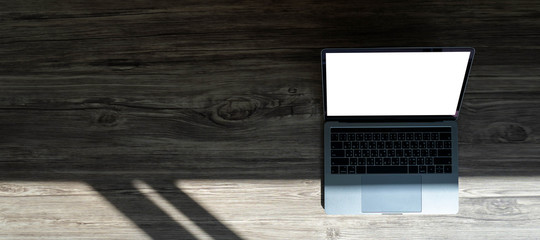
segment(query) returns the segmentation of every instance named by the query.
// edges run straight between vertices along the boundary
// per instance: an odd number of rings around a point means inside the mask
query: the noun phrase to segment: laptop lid
[[[438,120],[457,120],[475,50],[471,48],[454,47],[452,48],[381,48],[359,49],[340,49],[334,48],[322,50],[321,55],[325,120],[330,121],[415,121]]]

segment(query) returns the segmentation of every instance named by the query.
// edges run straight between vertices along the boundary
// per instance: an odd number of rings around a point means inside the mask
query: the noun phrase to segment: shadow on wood
[[[224,225],[201,206],[176,186],[173,181],[165,181],[154,179],[149,180],[135,179],[119,178],[104,178],[99,181],[89,181],[88,183],[117,209],[134,223],[149,236],[155,239],[197,239],[202,236],[207,236],[213,239],[241,239],[237,235]],[[179,216],[186,217],[183,219]]]

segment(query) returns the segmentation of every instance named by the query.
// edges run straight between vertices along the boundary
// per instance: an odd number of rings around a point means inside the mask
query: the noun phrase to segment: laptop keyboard
[[[451,129],[446,127],[439,127],[435,128],[331,128],[331,174],[337,174],[452,174],[452,154]]]

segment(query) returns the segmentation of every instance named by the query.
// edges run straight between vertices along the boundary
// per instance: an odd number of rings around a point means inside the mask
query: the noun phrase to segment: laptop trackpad
[[[390,213],[413,212],[421,212],[422,198],[421,176],[411,176],[374,175],[370,176],[362,176],[362,212],[369,213]]]

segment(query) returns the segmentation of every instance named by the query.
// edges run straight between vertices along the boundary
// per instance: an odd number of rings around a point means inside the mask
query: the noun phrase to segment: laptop
[[[454,214],[458,212],[458,149],[457,120],[475,49],[460,48],[386,48],[364,49],[324,49],[321,53],[325,123],[324,124],[324,207],[327,214],[349,215],[354,214]]]

